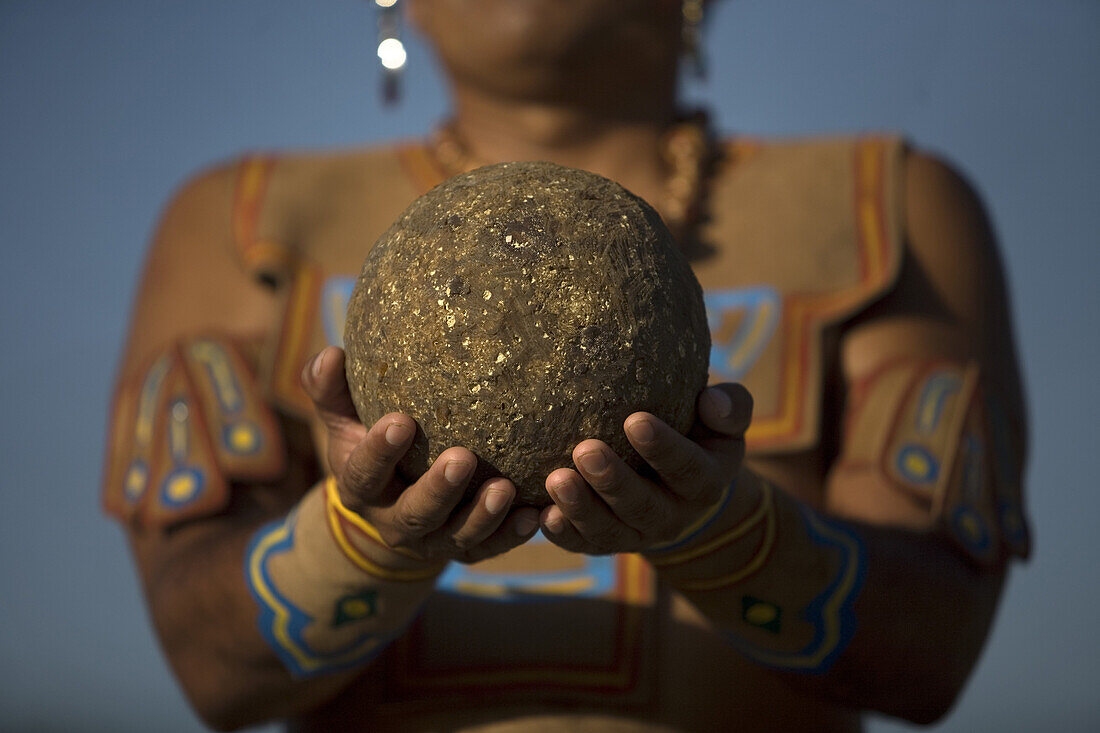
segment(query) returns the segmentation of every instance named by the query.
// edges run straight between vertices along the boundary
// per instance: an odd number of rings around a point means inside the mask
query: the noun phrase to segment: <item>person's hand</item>
[[[567,550],[588,554],[642,551],[677,538],[719,500],[740,469],[745,450],[744,433],[751,419],[752,397],[740,384],[720,384],[704,390],[698,398],[698,421],[685,437],[648,412],[635,412],[624,420],[624,429],[630,443],[659,476],[653,481],[636,473],[602,441],[591,439],[579,443],[571,454],[579,471],[562,467],[547,476],[546,487],[555,503],[542,511],[540,519],[546,538]]]
[[[336,479],[341,502],[373,525],[386,543],[408,561],[408,554],[432,563],[453,559],[470,563],[502,553],[527,541],[538,527],[538,511],[530,507],[510,510],[516,487],[506,478],[495,478],[485,482],[470,501],[462,502],[467,484],[478,462],[474,453],[462,447],[447,448],[417,481],[407,487],[395,474],[396,464],[409,448],[415,435],[416,423],[410,416],[392,412],[379,420],[368,430],[358,419],[346,380],[343,349],[328,346],[306,365],[302,375],[303,384],[327,430],[327,459],[331,473]]]

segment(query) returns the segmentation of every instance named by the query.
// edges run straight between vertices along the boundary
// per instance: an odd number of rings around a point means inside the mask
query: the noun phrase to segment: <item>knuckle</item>
[[[403,537],[411,536],[416,537],[422,536],[434,528],[434,523],[432,517],[427,513],[421,510],[407,510],[399,515],[398,522],[402,531]]]
[[[389,465],[385,458],[372,451],[356,451],[346,464],[345,473],[346,481],[357,486],[371,487],[385,471]]]
[[[451,554],[463,554],[474,547],[477,543],[473,537],[466,535],[459,534],[449,538],[449,543],[454,552]]]
[[[625,489],[626,481],[626,477],[617,465],[610,468],[603,473],[597,476],[586,477],[586,480],[592,488],[609,497],[615,497],[621,495]]]
[[[410,538],[402,529],[388,523],[384,525],[374,524],[384,543],[391,547],[406,547],[410,542]]]

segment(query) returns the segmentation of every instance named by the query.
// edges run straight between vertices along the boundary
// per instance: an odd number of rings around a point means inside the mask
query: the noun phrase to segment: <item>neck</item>
[[[473,158],[486,162],[513,160],[546,160],[595,172],[631,186],[651,187],[662,179],[664,173],[659,144],[661,137],[675,117],[675,64],[668,72],[656,78],[652,75],[642,84],[634,84],[631,79],[619,79],[617,83],[576,83],[569,85],[569,93],[518,97],[476,87],[452,77],[454,128]]]

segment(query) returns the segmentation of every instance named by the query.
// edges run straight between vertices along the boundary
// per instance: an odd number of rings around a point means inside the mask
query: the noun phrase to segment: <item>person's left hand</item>
[[[580,472],[567,468],[557,469],[547,476],[546,487],[555,504],[544,509],[539,519],[546,538],[565,549],[586,554],[638,552],[675,539],[715,504],[739,471],[745,453],[744,434],[751,420],[752,397],[742,385],[725,383],[706,388],[698,397],[698,420],[686,437],[648,412],[632,413],[623,423],[629,443],[654,470],[659,478],[653,481],[636,473],[601,440],[589,439],[578,444],[571,455]]]

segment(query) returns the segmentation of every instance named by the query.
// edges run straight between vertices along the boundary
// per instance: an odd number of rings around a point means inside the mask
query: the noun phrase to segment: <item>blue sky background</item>
[[[0,387],[4,408],[0,433],[0,729],[198,731],[152,639],[122,532],[98,512],[98,485],[109,387],[143,250],[158,210],[178,182],[199,166],[248,149],[339,146],[423,134],[445,110],[444,91],[423,45],[413,39],[404,103],[392,111],[377,104],[373,8],[363,0],[188,0],[116,0],[100,2],[0,0],[0,344]],[[707,40],[711,79],[688,94],[713,108],[721,130],[771,134],[874,130],[904,130],[917,145],[947,155],[972,179],[990,207],[1007,264],[1032,415],[1033,450],[1028,483],[1038,549],[1031,563],[1015,567],[989,646],[963,700],[937,731],[1097,730],[1100,726],[1100,635],[1096,627],[1100,452],[1086,440],[1100,411],[1097,277],[1100,273],[1100,4],[1094,0],[921,0],[728,0],[717,4]],[[875,721],[871,731],[897,731],[893,724]]]

